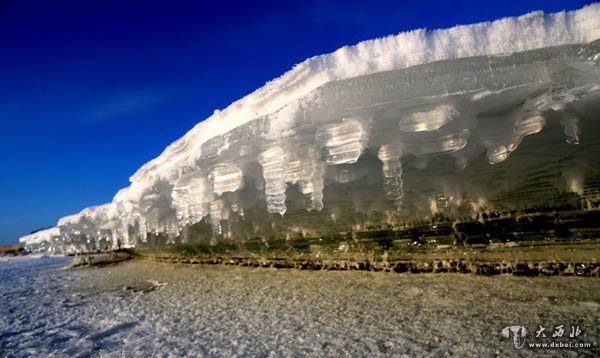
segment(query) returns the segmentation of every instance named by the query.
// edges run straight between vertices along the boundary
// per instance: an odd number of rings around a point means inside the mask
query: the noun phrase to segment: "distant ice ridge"
[[[487,202],[506,194],[484,187],[464,189],[464,171],[473,168],[482,151],[488,164],[503,164],[527,137],[559,126],[566,142],[576,146],[580,141],[588,107],[577,107],[600,93],[599,74],[600,3],[576,11],[547,14],[536,12],[518,17],[436,31],[417,30],[342,48],[330,54],[310,58],[277,79],[203,121],[165,149],[161,155],[143,166],[130,178],[132,185],[118,192],[112,202],[61,219],[56,228],[21,238],[25,243],[64,242],[73,251],[82,243],[105,247],[132,246],[164,234],[170,243],[196,235],[214,238],[240,238],[319,229],[296,216],[299,208],[312,214],[317,212],[337,223],[352,212],[365,213],[361,220],[372,221],[369,213],[393,211],[400,214],[385,214],[393,220],[433,213],[439,206],[419,204],[440,196],[454,198],[456,207],[472,202]],[[582,193],[588,164],[559,169],[570,184],[564,186]],[[435,172],[431,163],[450,158],[456,171]],[[410,183],[419,173],[427,178]],[[285,217],[278,222],[270,214]]]

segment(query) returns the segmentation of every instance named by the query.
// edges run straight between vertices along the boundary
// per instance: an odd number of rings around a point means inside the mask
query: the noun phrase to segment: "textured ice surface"
[[[137,356],[227,356],[382,356],[515,356],[597,356],[600,333],[600,280],[586,278],[555,277],[528,279],[511,276],[489,277],[451,274],[421,275],[385,273],[252,269],[235,267],[183,265],[133,261],[113,267],[75,271],[59,269],[67,262],[65,258],[21,259],[0,263],[0,356],[16,357]],[[524,325],[530,333],[527,338],[530,343],[539,325],[546,327],[548,343],[554,326],[563,325],[567,336],[573,323],[583,331],[577,339],[563,338],[563,341],[586,342],[597,345],[591,349],[522,350],[516,353],[510,340],[500,334],[506,325]]]
[[[298,232],[323,233],[370,225],[395,225],[429,217],[442,211],[448,217],[468,216],[481,207],[493,210],[510,210],[558,203],[573,192],[588,201],[598,185],[600,132],[597,119],[600,108],[600,4],[594,4],[574,12],[550,14],[536,13],[490,22],[429,32],[419,30],[370,41],[307,60],[279,78],[200,123],[131,176],[131,186],[120,191],[109,204],[91,208],[60,220],[57,228],[25,237],[21,240],[36,249],[63,252],[136,245],[158,235],[168,242],[188,241],[193,235],[213,240],[292,235]],[[443,196],[443,207],[431,203]]]

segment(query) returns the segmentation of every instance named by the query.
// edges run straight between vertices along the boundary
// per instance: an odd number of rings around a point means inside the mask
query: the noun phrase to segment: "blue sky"
[[[117,190],[128,185],[128,178],[142,164],[158,155],[165,147],[215,110],[222,109],[308,57],[332,51],[344,45],[417,28],[435,29],[517,15],[536,10],[551,12],[580,8],[591,1],[389,1],[385,2],[345,0],[338,3],[306,0],[295,2],[171,1],[84,0],[62,1],[0,0],[0,172],[0,245],[16,241],[19,236],[41,227],[53,226],[61,216],[77,212],[85,207],[109,202]]]

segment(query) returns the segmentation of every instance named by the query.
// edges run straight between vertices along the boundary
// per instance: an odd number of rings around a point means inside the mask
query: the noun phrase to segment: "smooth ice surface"
[[[527,338],[530,343],[539,325],[544,325],[550,337],[556,325],[563,325],[567,336],[572,324],[580,326],[582,334],[576,339],[561,339],[565,341],[594,343],[596,348],[588,349],[520,350],[518,356],[597,356],[600,333],[600,280],[574,277],[539,277],[531,279],[511,276],[489,277],[447,274],[413,274],[255,269],[233,267],[184,265],[135,261],[101,269],[61,270],[68,258],[0,260],[0,356],[18,357],[133,356],[399,356],[441,356],[446,353],[458,356],[513,356],[515,352],[510,340],[500,334],[506,325],[524,325],[530,333]]]
[[[328,230],[347,230],[353,225],[396,225],[436,214],[440,209],[429,204],[437,197],[449,198],[445,216],[470,215],[471,208],[485,206],[493,210],[520,208],[525,202],[538,206],[543,198],[561,196],[567,190],[586,200],[595,177],[600,139],[595,135],[600,93],[600,4],[594,4],[577,11],[552,14],[533,13],[518,17],[436,31],[417,30],[338,49],[334,53],[310,58],[287,73],[200,123],[131,176],[131,186],[118,192],[111,203],[90,208],[59,220],[58,228],[23,237],[21,241],[39,251],[72,252],[134,246],[160,235],[167,243],[184,242],[198,236],[212,240],[291,235],[300,232],[321,233]],[[551,152],[556,156],[548,160],[555,165],[541,170],[535,166]],[[521,195],[528,187],[547,188],[549,192]],[[502,183],[491,185],[491,178],[504,178]],[[502,176],[505,171],[516,173],[511,177]],[[556,170],[564,181],[555,181]]]

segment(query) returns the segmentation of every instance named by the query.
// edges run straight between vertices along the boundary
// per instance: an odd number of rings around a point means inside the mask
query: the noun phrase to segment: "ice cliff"
[[[576,11],[547,14],[536,12],[517,17],[435,31],[417,30],[361,43],[306,60],[288,72],[198,124],[130,177],[131,185],[119,191],[111,203],[84,209],[79,213],[59,219],[57,227],[23,237],[20,241],[35,249],[62,252],[134,246],[160,236],[167,242],[184,242],[197,237],[208,240],[241,240],[257,237],[321,234],[330,231],[342,231],[373,225],[397,225],[441,214],[451,217],[468,217],[482,210],[506,210],[559,204],[576,196],[586,206],[593,205],[600,176],[598,116],[600,112],[600,4],[593,4]]]

